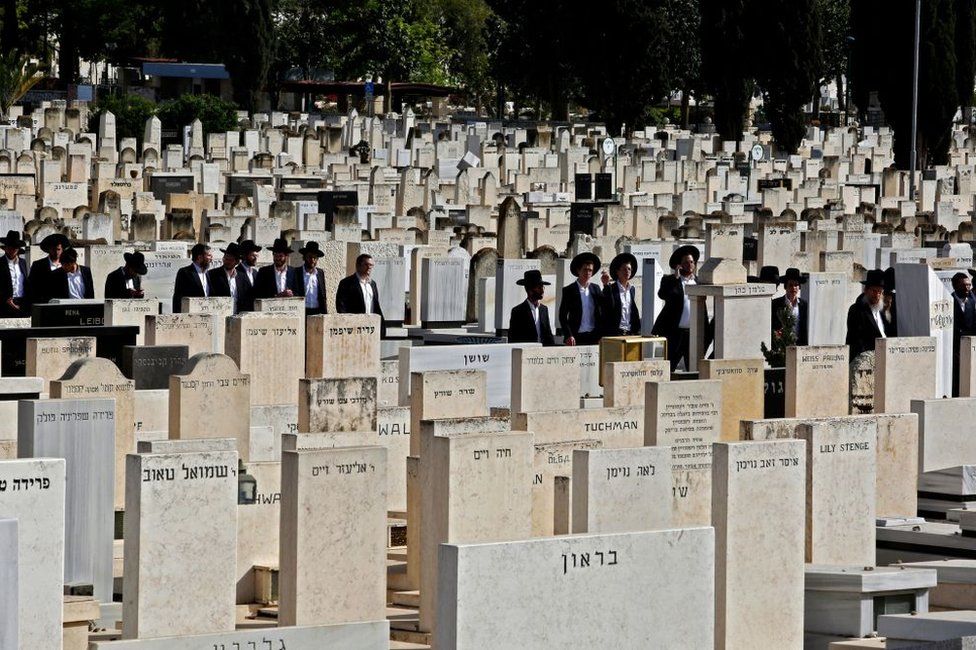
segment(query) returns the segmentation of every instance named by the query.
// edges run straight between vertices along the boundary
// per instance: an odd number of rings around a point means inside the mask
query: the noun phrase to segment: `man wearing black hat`
[[[685,292],[685,287],[697,284],[696,276],[697,264],[700,258],[700,251],[696,246],[684,245],[676,249],[670,257],[669,265],[675,272],[671,275],[663,277],[658,293],[664,304],[652,328],[652,334],[666,338],[668,343],[668,354],[672,372],[676,369],[680,361],[684,359],[686,368],[689,367],[691,311],[690,299]]]
[[[599,330],[602,317],[602,293],[595,284],[590,284],[590,280],[601,267],[600,259],[592,252],[585,252],[575,256],[570,265],[570,271],[578,280],[563,288],[558,317],[565,344],[569,346],[582,345],[590,345],[598,343],[600,338]]]
[[[324,254],[315,241],[310,241],[298,252],[303,256],[304,262],[303,267],[293,270],[291,290],[295,296],[301,296],[305,298],[305,311],[307,316],[327,313],[326,293],[324,276],[324,272],[317,268],[317,262]]]
[[[256,278],[258,269],[257,267],[258,253],[262,250],[262,246],[257,246],[253,240],[244,240],[240,245],[241,260],[237,268],[238,273],[241,277],[244,290],[243,294],[238,298],[239,307],[238,311],[253,311],[254,307]]]
[[[976,297],[972,289],[972,281],[969,274],[960,271],[952,277],[954,313],[953,328],[953,396],[958,396],[959,390],[959,377],[960,345],[962,336],[976,336]]]
[[[32,263],[27,281],[27,294],[30,304],[40,304],[46,302],[49,297],[48,293],[51,285],[51,276],[54,270],[60,267],[60,257],[64,250],[70,246],[69,240],[62,234],[57,233],[46,236],[40,243],[41,250],[45,252],[47,256]]]
[[[231,297],[234,305],[234,313],[239,313],[242,300],[248,289],[242,273],[238,269],[241,258],[241,252],[238,244],[232,242],[224,249],[219,250],[224,253],[222,267],[207,271],[207,279],[210,290],[209,295],[213,297]]]
[[[291,273],[295,270],[288,266],[288,257],[292,250],[284,238],[276,238],[271,249],[273,257],[273,264],[261,268],[257,271],[254,289],[254,298],[261,299],[279,297],[293,297],[294,293],[290,287],[291,283]]]
[[[785,312],[789,311],[793,315],[795,341],[795,345],[804,346],[808,344],[808,302],[800,297],[800,288],[802,284],[806,283],[807,279],[797,268],[788,268],[783,276],[777,278],[777,284],[782,283],[785,290],[785,295],[772,300],[771,319],[771,330],[774,338],[776,332],[783,329]]]
[[[618,254],[611,262],[609,272],[600,276],[603,284],[602,326],[601,331],[603,336],[640,335],[641,323],[636,298],[636,289],[630,284],[630,280],[637,275],[638,269],[636,257],[629,253]]]
[[[172,311],[178,314],[181,310],[182,297],[206,297],[211,296],[207,275],[212,258],[210,247],[199,242],[191,248],[191,264],[178,270],[175,282]]]
[[[515,283],[524,287],[527,295],[526,301],[518,304],[511,310],[508,337],[509,343],[540,343],[544,346],[551,346],[555,344],[549,318],[548,309],[542,302],[544,295],[544,287],[551,283],[543,281],[541,271],[534,269],[524,272],[523,278]]]
[[[884,272],[879,269],[867,271],[866,280],[861,282],[864,287],[863,292],[851,306],[848,311],[846,344],[850,346],[850,357],[851,363],[860,354],[866,351],[874,351],[876,338],[886,338],[893,335],[891,329],[882,316],[883,303],[882,299],[885,286]]]
[[[18,231],[10,230],[4,238],[0,239],[0,243],[3,247],[5,264],[0,272],[0,317],[5,318],[30,317],[30,311],[25,291],[28,272],[26,261],[20,256],[27,243],[22,240]]]
[[[94,289],[92,275],[90,269],[77,263],[78,254],[74,248],[67,248],[59,255],[60,267],[52,271],[50,278],[50,287],[48,293],[50,298],[61,299],[94,299]]]
[[[146,274],[148,270],[145,264],[144,254],[138,251],[134,253],[124,253],[124,265],[108,274],[106,278],[104,294],[105,299],[136,299],[145,297],[141,285],[141,276]]]

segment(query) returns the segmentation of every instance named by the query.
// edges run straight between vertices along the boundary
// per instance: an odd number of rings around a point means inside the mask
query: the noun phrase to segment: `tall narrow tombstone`
[[[809,345],[840,345],[844,343],[846,334],[845,321],[848,304],[848,290],[849,282],[845,273],[811,273],[806,283],[802,285],[802,296],[808,303],[807,335]]]
[[[304,351],[303,322],[300,318],[285,316],[268,316],[258,312],[235,315],[227,319],[226,352],[238,365],[239,369],[251,377],[251,405],[296,405],[298,400],[298,381],[304,374]]]
[[[518,648],[541,650],[557,647],[684,648],[712,648],[714,643],[714,531],[708,527],[647,532],[586,535],[497,543],[447,544],[441,546],[438,603],[439,617],[432,645],[438,648]]]
[[[803,417],[825,417],[847,415],[849,407],[849,393],[848,389],[849,367],[848,361],[849,349],[846,345],[825,346],[788,346],[786,358],[785,413],[786,418]]]
[[[935,337],[895,337],[876,340],[874,383],[874,413],[909,413],[912,400],[923,400],[942,396],[938,392],[938,343]]]
[[[279,554],[281,479],[281,462],[251,462],[246,465],[246,473],[257,481],[254,503],[239,503],[237,507],[237,540],[236,603],[243,604],[256,602],[255,566],[278,566]]]
[[[17,612],[19,644],[3,648],[60,648],[62,640],[63,600],[65,545],[65,460],[46,458],[0,461],[0,517],[17,519],[17,560],[19,575],[17,586],[4,584],[4,590],[10,593],[16,589],[15,601],[21,606]],[[0,627],[0,641],[5,637]]]
[[[721,382],[717,380],[697,380],[677,382],[648,382],[646,392],[644,437],[645,445],[670,446],[672,451],[673,505],[673,522],[676,527],[710,523],[711,475],[711,462],[712,444],[720,439],[721,411],[722,405]]]
[[[928,265],[897,263],[895,267],[895,280],[898,291],[897,310],[897,324],[899,337],[934,337],[934,366],[935,384],[932,396],[939,397],[950,395],[952,386],[954,300],[942,281]],[[915,395],[916,399],[923,399],[929,395]],[[907,404],[900,412],[908,411]]]
[[[835,418],[802,425],[798,429],[798,436],[807,442],[806,562],[818,564],[852,564],[872,566],[875,558],[876,462],[877,423],[869,419]]]
[[[603,444],[597,440],[571,440],[561,442],[552,442],[534,445],[532,486],[531,491],[532,535],[536,537],[543,537],[555,534],[555,522],[556,496],[554,490],[554,482],[562,476],[569,480],[573,473],[573,455],[575,450],[599,449]]]
[[[580,376],[579,355],[571,348],[531,348],[512,350],[512,390],[511,411],[516,412],[546,411],[579,408]]]
[[[18,639],[19,621],[19,565],[18,524],[17,519],[0,516],[0,585],[4,585],[0,592],[0,648],[7,648],[14,650],[20,647]]]
[[[181,313],[191,315],[208,315],[212,324],[212,348],[204,351],[223,353],[225,349],[226,318],[235,313],[235,306],[232,297],[187,298],[183,297],[181,307]],[[191,351],[190,357],[197,352]]]
[[[71,585],[93,585],[95,598],[103,602],[112,602],[112,550],[114,513],[115,459],[115,405],[113,399],[49,399],[45,400],[21,400],[18,410],[18,455],[22,458],[63,458],[66,462],[66,494],[64,583]]]
[[[232,359],[226,355],[204,352],[193,356],[187,363],[182,373],[169,377],[168,428],[169,440],[189,440],[203,438],[232,438],[236,440],[239,457],[246,462],[249,458],[251,415],[249,406],[250,394],[250,377],[240,372]]]
[[[699,378],[705,380],[721,380],[722,407],[721,432],[721,441],[736,441],[740,439],[741,421],[764,417],[764,360],[758,359],[704,359],[699,362]]]
[[[124,504],[124,461],[126,454],[131,453],[135,450],[134,382],[124,377],[116,365],[106,359],[96,357],[77,361],[70,366],[60,380],[51,382],[50,395],[52,399],[76,399],[113,398],[115,402],[114,429],[115,467],[114,472],[115,480],[113,490],[115,508],[121,509]]]
[[[319,625],[384,619],[386,611],[386,543],[386,450],[378,447],[343,447],[331,449],[282,452],[281,532],[280,536],[279,625]]]
[[[420,595],[420,629],[426,631],[437,630],[436,620],[438,561],[438,547],[443,543],[504,541],[529,537],[531,530],[531,502],[530,498],[532,435],[527,433],[504,433],[483,435],[425,436],[421,441],[420,470],[423,528],[421,532]]]
[[[650,381],[668,381],[670,377],[670,368],[668,360],[644,360],[625,362],[610,362],[605,364],[604,377],[604,407],[644,406],[644,394],[646,383]]]
[[[804,532],[806,497],[805,445],[803,441],[784,440],[766,442],[716,443],[713,447],[712,523],[715,530],[716,597],[715,618],[716,648],[798,648],[803,646]],[[761,613],[763,624],[757,625],[754,616]]]
[[[376,314],[327,314],[308,318],[306,329],[306,355],[305,378],[338,378],[372,376],[380,375],[380,317]]]
[[[165,454],[135,454],[127,456],[126,514],[124,526],[123,615],[122,637],[127,640],[233,631],[235,627],[235,594],[237,515],[237,453],[232,451]]]
[[[411,455],[419,455],[421,422],[434,420],[485,417],[489,415],[486,372],[477,370],[435,370],[431,371],[412,373],[409,378],[410,387],[411,439],[410,449]]]
[[[50,392],[50,382],[60,378],[73,362],[82,359],[95,357],[96,342],[95,337],[67,337],[63,338],[28,338],[26,344],[26,376],[44,378],[44,392]]]
[[[958,373],[959,377],[959,397],[972,397],[976,396],[976,337],[968,336],[961,336],[959,349],[960,353]]]
[[[299,391],[298,430],[303,433],[353,431],[365,432],[374,431],[377,425],[376,387],[377,383],[376,377],[357,377],[337,379],[299,379]]]
[[[572,473],[572,533],[610,533],[668,529],[672,527],[672,504],[671,449],[665,446],[624,449],[573,450]]]
[[[929,472],[956,466],[976,463],[976,437],[972,433],[972,423],[976,414],[976,398],[961,398],[912,400],[911,411],[918,415],[918,445],[919,473]]]

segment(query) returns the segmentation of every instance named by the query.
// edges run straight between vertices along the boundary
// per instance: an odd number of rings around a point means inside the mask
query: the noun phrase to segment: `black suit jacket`
[[[573,283],[563,287],[558,316],[560,327],[565,338],[574,337],[578,334],[582,320],[582,301],[579,289],[579,283],[574,281]],[[599,287],[589,283],[587,290],[594,308],[594,334],[601,329],[603,297]]]
[[[72,299],[69,291],[68,274],[64,269],[60,268],[55,270],[51,273],[50,280],[50,287],[48,292],[49,298],[58,299]],[[83,299],[94,299],[94,290],[92,274],[88,267],[79,265],[83,283]]]
[[[258,269],[253,290],[253,299],[260,299],[273,298],[277,296],[278,292],[275,278],[274,265],[272,264]],[[286,288],[292,288],[292,275],[295,271],[294,267],[290,267],[286,266]]]
[[[846,344],[850,346],[850,359],[852,363],[856,356],[866,351],[875,351],[875,340],[880,337],[881,333],[874,319],[872,311],[862,295],[849,308],[847,319],[847,329]],[[892,324],[885,323],[885,336],[894,336],[895,332]]]
[[[20,302],[22,309],[19,313],[9,309],[6,304],[7,300],[13,296],[12,278],[11,278],[5,256],[0,257],[0,317],[30,317],[30,311],[28,299],[28,269],[26,261],[22,258],[18,258],[18,264],[21,273],[24,279],[24,294],[21,298]]]
[[[206,297],[204,289],[197,274],[195,266],[191,264],[187,266],[180,268],[177,273],[175,283],[172,309],[173,313],[179,313],[181,310],[181,302],[183,297]]]
[[[664,304],[652,328],[652,333],[656,336],[663,336],[670,339],[677,335],[684,306],[684,295],[683,284],[677,276],[672,274],[663,277],[657,296],[663,300]]]
[[[216,269],[208,270],[207,277],[211,297],[231,297],[230,281],[225,270],[221,267]],[[245,295],[248,290],[248,285],[241,272],[237,272],[234,278],[237,294],[234,307],[236,312],[241,311],[240,304],[247,299]]]
[[[808,344],[808,301],[798,297],[799,308],[797,345],[804,346]],[[771,332],[782,329],[781,313],[786,307],[786,300],[785,296],[781,296],[772,300],[771,315]]]
[[[509,343],[540,343],[544,346],[551,346],[555,345],[554,339],[549,319],[548,308],[544,305],[539,305],[540,330],[542,335],[542,340],[540,341],[536,329],[534,320],[527,300],[514,307],[511,311],[508,338]]]
[[[616,282],[612,282],[603,287],[603,305],[602,309],[603,323],[603,334],[612,336],[616,334],[620,328],[622,305]],[[635,297],[636,293],[636,288],[632,285],[627,289],[630,301],[630,335],[641,335],[641,320]]]
[[[49,291],[52,272],[50,265],[49,258],[46,254],[43,258],[32,263],[30,267],[28,279],[25,283],[25,292],[30,303],[35,304],[46,303],[50,298]]]
[[[383,316],[378,297],[378,289],[375,281],[370,280],[373,292],[373,299],[369,309],[367,310],[357,274],[353,274],[342,279],[338,284],[336,294],[336,313],[352,313],[356,314],[373,313]]]
[[[127,277],[124,271],[124,267],[121,267],[108,274],[106,278],[104,295],[105,299],[128,299],[133,298],[133,290],[126,288]],[[141,290],[141,278],[138,274],[132,278],[134,290]]]
[[[298,267],[291,270],[291,288],[294,296],[305,297],[304,271],[304,267]],[[327,313],[326,291],[325,286],[324,273],[322,269],[316,267],[315,271],[317,275],[317,288],[319,307],[322,313]]]
[[[257,281],[256,274],[253,284],[243,263],[237,265],[237,275],[241,280],[241,285],[244,289],[243,293],[239,293],[238,298],[238,312],[254,311],[255,289],[255,285]]]

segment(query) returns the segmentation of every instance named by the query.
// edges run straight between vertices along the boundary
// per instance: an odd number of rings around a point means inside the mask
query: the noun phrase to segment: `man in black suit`
[[[953,332],[953,396],[958,396],[959,390],[959,378],[960,344],[962,336],[976,336],[976,297],[972,290],[972,281],[968,273],[958,272],[952,278],[953,290],[952,294],[954,309]]]
[[[5,263],[0,270],[0,318],[7,318],[30,317],[30,311],[26,293],[26,287],[28,275],[28,268],[25,260],[20,256],[27,243],[21,239],[19,231],[10,230],[4,238],[0,238],[0,243],[3,247]]]
[[[305,298],[305,308],[306,316],[318,315],[327,313],[326,291],[325,287],[324,272],[317,268],[317,262],[324,254],[315,241],[309,241],[299,252],[303,257],[303,266],[292,271],[292,281],[291,288],[294,296],[301,296]]]
[[[199,242],[191,248],[191,264],[178,270],[176,277],[172,305],[172,313],[180,313],[182,297],[206,297],[210,296],[207,274],[212,258],[210,247]]]
[[[49,235],[42,240],[39,246],[43,252],[47,253],[47,256],[32,263],[29,272],[27,283],[27,294],[30,304],[39,304],[47,302],[52,272],[60,266],[60,257],[64,250],[70,246],[70,242],[64,235],[57,233]]]
[[[356,260],[356,272],[344,278],[338,283],[336,295],[336,313],[371,314],[378,314],[381,319],[381,337],[385,336],[385,322],[379,300],[377,283],[371,277],[371,273],[375,265],[373,258],[367,254],[360,254]]]
[[[49,298],[56,299],[94,299],[94,288],[92,276],[90,269],[77,263],[78,254],[74,248],[67,248],[59,255],[60,267],[52,272],[50,279]]]
[[[601,267],[600,259],[593,253],[585,252],[575,256],[570,265],[570,271],[578,280],[563,288],[558,317],[564,339],[564,343],[568,346],[597,344],[601,338],[599,330],[602,317],[602,293],[595,284],[590,284],[590,280]]]
[[[145,262],[144,254],[138,251],[134,253],[124,253],[124,265],[108,274],[106,278],[104,294],[105,299],[139,299],[144,297],[144,292],[141,288],[141,276],[148,272]]]
[[[254,310],[255,291],[254,291],[258,269],[257,266],[258,252],[262,250],[262,246],[257,246],[253,240],[244,240],[240,245],[241,260],[237,268],[238,273],[241,277],[244,292],[238,299],[238,311],[242,312]]]
[[[783,284],[785,291],[785,295],[772,300],[771,319],[771,332],[775,338],[775,332],[784,329],[783,320],[784,312],[790,309],[795,319],[794,331],[795,337],[795,345],[804,346],[808,344],[808,302],[800,297],[800,288],[808,279],[800,273],[799,269],[791,267],[787,269],[784,275],[778,278],[778,282]]]
[[[242,300],[246,300],[247,286],[242,273],[239,269],[241,254],[240,248],[237,243],[232,242],[224,249],[219,250],[224,253],[222,267],[210,270],[206,273],[211,297],[232,297],[234,313],[239,313]]]
[[[261,299],[279,297],[294,297],[291,287],[291,273],[295,270],[288,266],[288,257],[292,250],[284,238],[276,238],[272,247],[273,264],[258,269],[254,285],[254,298]]]
[[[683,359],[686,368],[690,367],[690,341],[691,307],[690,299],[685,291],[685,287],[697,284],[696,273],[700,252],[698,248],[692,245],[682,245],[674,251],[669,260],[669,265],[674,274],[662,277],[658,296],[665,302],[652,328],[652,335],[666,338],[668,343],[668,354],[672,373]],[[706,332],[706,350],[709,337]]]
[[[639,311],[636,301],[636,289],[629,282],[639,272],[636,257],[629,253],[622,253],[614,258],[610,265],[609,273],[604,273],[601,278],[603,285],[603,323],[602,332],[604,336],[641,335],[641,323]]]
[[[883,270],[878,269],[868,271],[866,280],[862,282],[863,292],[849,308],[847,319],[847,327],[846,344],[850,346],[850,361],[853,362],[858,355],[867,351],[874,351],[876,339],[892,336],[891,327],[882,316],[883,302],[882,302],[885,283]]]
[[[524,287],[527,295],[526,301],[518,304],[511,310],[508,337],[509,343],[540,343],[544,346],[551,346],[555,345],[547,307],[541,303],[544,296],[544,286],[551,284],[543,280],[541,271],[533,269],[525,272],[523,278],[515,283]]]

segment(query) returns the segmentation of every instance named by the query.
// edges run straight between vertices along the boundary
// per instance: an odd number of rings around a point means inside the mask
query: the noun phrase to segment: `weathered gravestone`
[[[511,410],[515,412],[533,412],[579,408],[580,376],[579,355],[571,348],[551,348],[512,349],[512,372],[511,385],[512,389]]]
[[[786,362],[785,413],[786,418],[840,416],[848,414],[849,405],[848,380],[849,366],[848,362],[849,348],[845,345],[825,346],[791,346],[787,348]]]
[[[44,392],[50,392],[50,382],[60,378],[71,364],[77,360],[95,357],[95,337],[74,337],[72,338],[27,338],[26,369],[26,376],[44,378]]]
[[[145,337],[147,346],[168,346],[183,345],[187,346],[189,357],[201,353],[214,352],[214,323],[211,315],[203,314],[180,313],[176,314],[146,316]]]
[[[874,413],[909,413],[912,400],[922,400],[937,397],[937,360],[938,346],[935,337],[895,337],[876,340],[874,382]]]
[[[377,424],[376,385],[377,381],[375,376],[337,379],[300,379],[298,391],[298,430],[303,433],[351,431],[375,431]]]
[[[159,346],[140,345],[123,347],[122,364],[123,374],[134,381],[136,390],[155,390],[168,388],[170,376],[182,372],[189,357],[189,347],[185,345],[173,345]]]
[[[670,380],[670,369],[669,362],[665,360],[643,360],[626,362],[610,362],[605,364],[604,379],[604,407],[613,407],[636,406],[643,407],[646,382],[653,381],[661,382]]]
[[[106,325],[128,325],[140,327],[135,344],[140,345],[144,344],[145,328],[145,317],[149,315],[158,315],[160,311],[160,301],[145,299],[111,299],[105,301],[104,316]]]
[[[740,425],[742,420],[761,418],[764,413],[764,363],[762,359],[704,359],[699,362],[699,377],[703,380],[721,380],[722,409],[721,428],[721,441],[735,441],[740,439]]]
[[[241,371],[251,376],[251,405],[295,405],[298,400],[298,381],[304,374],[304,344],[302,319],[285,316],[268,316],[255,312],[236,315],[227,319],[226,352],[238,365]]]
[[[239,371],[232,358],[224,355],[205,352],[193,356],[187,363],[183,373],[169,377],[169,414],[168,435],[171,440],[188,440],[204,438],[232,438],[236,440],[239,457],[246,462],[249,458],[251,415],[249,406],[250,392],[250,377]]]

